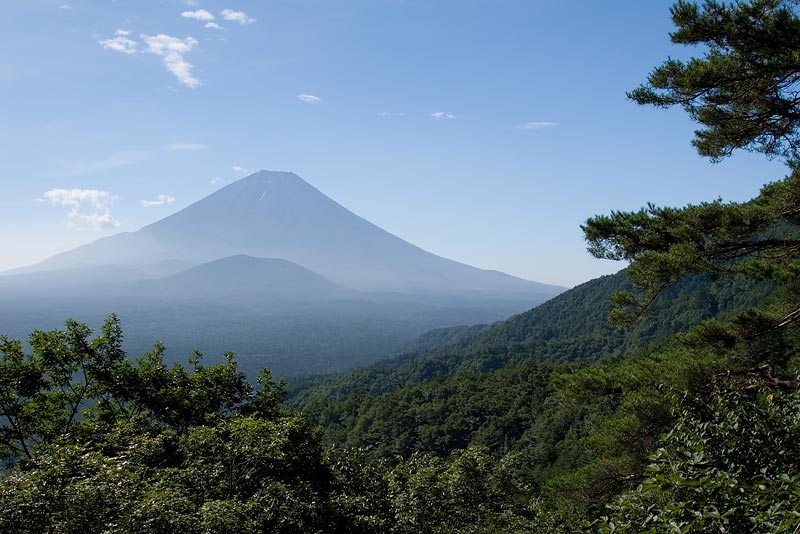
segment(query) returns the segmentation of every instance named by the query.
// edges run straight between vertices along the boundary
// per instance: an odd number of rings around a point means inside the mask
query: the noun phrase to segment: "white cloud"
[[[63,163],[61,170],[53,174],[54,176],[65,177],[77,176],[100,171],[104,171],[134,164],[150,156],[150,152],[136,151],[121,151],[110,155],[104,158],[95,160],[83,160],[71,161]]]
[[[238,165],[233,165],[232,169],[234,170],[232,171],[245,175],[249,173],[249,171],[248,170]]]
[[[198,6],[200,4],[196,1],[198,0],[184,0],[184,2],[187,6],[194,7]]]
[[[198,9],[193,11],[185,11],[181,13],[181,17],[194,19],[202,21],[211,21],[215,19],[214,15],[208,11],[204,9]]]
[[[182,39],[163,34],[155,35],[140,34],[140,38],[144,41],[145,48],[139,49],[139,43],[129,38],[130,31],[117,29],[115,33],[116,37],[99,41],[97,42],[105,48],[128,54],[135,54],[139,52],[153,54],[161,57],[164,66],[184,85],[193,89],[201,84],[200,80],[193,76],[193,65],[184,59],[184,56],[200,43],[194,38],[190,37]]]
[[[225,184],[225,180],[220,177],[214,177],[210,182],[210,183],[213,187],[218,188]]]
[[[430,115],[437,120],[446,119],[450,120],[454,120],[460,118],[460,115],[457,115],[451,112],[435,112]]]
[[[155,207],[159,207],[174,204],[175,198],[169,195],[163,194],[159,194],[156,200],[150,200],[152,201],[144,200],[140,201],[145,208]]]
[[[125,36],[127,36],[130,32],[122,30],[115,31],[116,37],[108,39],[100,40],[97,42],[104,48],[128,54],[135,54],[138,50],[138,43]]]
[[[224,20],[236,22],[242,25],[246,25],[251,24],[258,21],[241,11],[236,11],[229,9],[223,9],[220,13]]]
[[[90,189],[51,189],[43,194],[37,201],[42,202],[48,202],[53,206],[65,206],[70,208],[67,216],[69,220],[68,226],[77,229],[90,229],[99,230],[119,227],[120,223],[110,214],[110,207],[120,198],[106,191]]]
[[[558,124],[554,122],[542,121],[532,121],[524,124],[518,127],[518,129],[527,130],[537,130],[555,126]]]
[[[209,146],[204,144],[192,143],[173,143],[165,146],[164,149],[170,151],[196,151],[205,150],[209,148]]]
[[[67,10],[71,10],[72,8],[72,6],[68,4],[62,4],[60,7],[60,9]]]
[[[321,102],[322,100],[321,98],[314,95],[306,94],[301,94],[297,96],[298,99],[304,102],[312,104],[317,104]]]
[[[221,29],[225,29],[215,22],[209,22],[205,24],[205,28],[223,30]]]
[[[140,34],[140,36],[147,46],[145,52],[154,54],[161,57],[166,68],[170,72],[177,78],[179,82],[188,87],[195,88],[201,84],[200,80],[192,75],[193,65],[184,59],[184,55],[191,51],[194,47],[198,45],[198,41],[192,37],[188,37],[184,40],[164,34],[154,35]]]

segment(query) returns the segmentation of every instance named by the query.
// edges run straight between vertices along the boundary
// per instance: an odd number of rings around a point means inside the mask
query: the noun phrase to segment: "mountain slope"
[[[468,293],[529,298],[533,305],[561,292],[564,288],[524,280],[495,271],[482,270],[431,254],[383,230],[351,212],[323,194],[293,173],[260,171],[227,186],[207,197],[168,217],[134,232],[115,235],[55,256],[24,271],[57,270],[90,266],[121,266],[144,269],[154,264],[177,260],[199,264],[225,257],[243,254],[258,257],[280,258],[294,262],[333,281],[353,288],[367,290],[418,292]]]
[[[465,446],[477,436],[481,444],[498,446],[525,429],[512,419],[501,429],[497,419],[510,406],[523,402],[529,420],[536,417],[536,408],[524,403],[538,395],[520,399],[517,389],[530,378],[534,391],[547,386],[546,376],[557,368],[552,364],[591,363],[634,352],[707,319],[725,317],[752,306],[775,298],[774,285],[768,282],[755,283],[744,279],[713,281],[703,275],[687,278],[666,291],[655,303],[645,319],[631,328],[622,331],[609,325],[607,319],[611,306],[608,297],[615,292],[631,288],[626,273],[622,271],[580,285],[531,310],[485,327],[470,330],[450,329],[451,335],[466,334],[453,343],[450,335],[426,334],[418,343],[424,347],[431,337],[440,337],[442,344],[429,349],[405,354],[361,370],[296,384],[292,399],[295,405],[328,431],[330,441],[356,446],[377,445],[378,454],[403,454],[412,450],[425,450],[446,454],[448,442]],[[446,418],[458,411],[470,413],[456,424]],[[429,428],[437,428],[435,441],[417,434]],[[377,435],[390,436],[377,444],[372,441]]]

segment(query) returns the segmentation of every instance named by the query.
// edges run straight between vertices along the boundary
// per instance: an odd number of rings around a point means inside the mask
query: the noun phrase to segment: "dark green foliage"
[[[708,0],[701,5],[681,0],[672,7],[672,17],[677,29],[671,36],[674,43],[686,45],[701,45],[705,55],[686,62],[669,59],[651,73],[647,84],[629,93],[630,98],[639,103],[665,107],[679,105],[704,128],[697,131],[693,143],[701,154],[718,160],[741,148],[796,160],[799,154],[800,101],[798,95],[800,76],[800,24],[797,1],[791,0],[755,0],[731,3]]]
[[[598,523],[599,532],[675,532],[696,531],[773,533],[778,532],[794,532],[800,525],[800,475],[796,461],[800,456],[800,425],[796,416],[800,410],[800,396],[797,391],[783,393],[763,384],[751,390],[743,390],[740,384],[727,383],[715,388],[708,396],[684,398],[676,401],[673,411],[676,423],[653,454],[645,471],[646,478],[636,489],[622,494],[609,506],[610,516],[603,517]]]
[[[282,385],[271,382],[268,372],[261,374],[257,391],[248,383],[230,354],[222,365],[202,366],[198,352],[190,358],[191,369],[163,364],[161,345],[134,363],[121,351],[122,334],[117,318],[110,316],[98,338],[90,340],[91,331],[84,325],[68,320],[65,330],[37,331],[30,337],[31,354],[24,353],[20,342],[4,339],[2,347],[2,404],[6,473],[0,481],[0,532],[324,532],[347,520],[330,505],[333,477],[323,461],[319,437],[299,415],[288,414],[279,409],[284,397]]]
[[[369,532],[395,534],[528,533],[546,532],[556,534],[567,532],[557,517],[544,511],[540,499],[534,498],[523,474],[524,462],[518,454],[511,454],[497,461],[482,447],[472,447],[465,450],[458,450],[444,458],[432,454],[416,453],[406,461],[390,468],[385,461],[373,459],[364,449],[332,450],[328,459],[334,473],[339,490],[335,498],[338,506],[351,521],[349,532]]]
[[[629,285],[624,272],[583,284],[532,310],[482,329],[468,339],[396,359],[375,367],[308,384],[295,391],[293,402],[325,429],[328,443],[373,447],[372,452],[385,458],[406,457],[418,450],[446,455],[453,449],[476,445],[487,446],[493,455],[530,446],[530,427],[542,428],[536,422],[541,415],[560,410],[559,404],[548,400],[554,390],[550,384],[550,375],[570,372],[575,366],[544,364],[550,361],[601,361],[654,341],[667,339],[670,334],[714,316],[722,317],[772,297],[772,283],[751,283],[743,280],[711,282],[708,277],[694,277],[677,284],[655,302],[653,314],[626,332],[610,326],[606,320],[611,307],[607,296]],[[561,462],[552,450],[565,450],[566,444],[546,437],[551,449],[538,451],[551,461]],[[531,468],[542,473],[553,473],[548,462]],[[580,419],[570,420],[569,424],[581,426]],[[578,439],[576,433],[564,439]]]
[[[104,400],[114,369],[124,361],[124,354],[121,349],[122,336],[117,317],[112,315],[103,326],[101,336],[90,342],[88,338],[90,331],[87,326],[71,320],[67,321],[65,330],[35,331],[28,340],[34,352],[26,356],[20,341],[0,336],[0,413],[3,423],[0,427],[0,460],[13,461],[19,458],[32,459],[32,449],[56,439],[62,435],[78,431],[82,409],[87,403]]]
[[[800,176],[793,174],[782,181],[765,186],[758,197],[747,203],[724,203],[720,201],[689,206],[679,209],[650,206],[636,212],[614,212],[609,216],[598,216],[589,220],[583,227],[591,254],[601,258],[632,261],[627,273],[638,292],[624,291],[616,294],[614,319],[625,324],[633,323],[654,303],[655,299],[675,282],[691,274],[708,273],[716,277],[735,275],[770,282],[784,292],[793,291],[797,285],[798,255],[800,248]],[[788,308],[774,323],[793,318],[794,309]]]
[[[530,364],[513,365],[490,373],[465,372],[450,380],[437,380],[399,389],[377,397],[362,397],[362,402],[357,406],[345,402],[329,404],[325,412],[320,415],[320,422],[328,432],[327,439],[331,442],[360,447],[369,446],[373,454],[384,458],[409,457],[415,452],[424,451],[446,456],[453,450],[466,448],[471,445],[480,445],[496,453],[507,452],[515,445],[540,409],[540,405],[550,393],[549,380],[555,366]],[[341,413],[349,408],[355,411]]]
[[[656,301],[655,312],[626,332],[609,327],[601,315],[594,327],[607,333],[617,351],[611,354],[598,347],[599,365],[539,363],[535,354],[526,353],[518,339],[536,340],[540,347],[584,343],[586,337],[570,338],[568,327],[591,330],[593,311],[589,288],[624,278],[624,273],[577,288],[542,306],[558,311],[559,299],[573,304],[585,299],[585,307],[576,306],[574,318],[565,311],[550,322],[535,310],[489,327],[459,345],[446,346],[376,368],[335,378],[301,391],[300,399],[313,399],[302,407],[325,428],[327,443],[367,448],[363,456],[388,460],[399,468],[421,451],[446,459],[453,451],[481,445],[497,460],[512,454],[531,498],[538,498],[537,521],[564,521],[575,526],[602,511],[602,504],[641,479],[647,456],[674,421],[671,413],[671,388],[700,391],[711,378],[727,369],[729,354],[754,355],[771,351],[775,343],[749,339],[737,326],[751,316],[749,312],[731,313],[775,298],[774,283],[749,283],[742,277],[712,281],[707,277],[692,277],[674,286]],[[730,316],[730,323],[700,322],[689,333],[676,337],[667,335],[712,316]],[[463,350],[486,338],[498,343],[493,353],[485,349]],[[633,350],[647,338],[662,340],[650,349]],[[492,353],[500,368],[492,369],[485,358]],[[516,343],[500,345],[506,335]],[[528,318],[543,318],[541,324]]]
[[[2,346],[3,412],[8,440],[4,451],[5,469],[0,481],[0,531],[20,533],[62,532],[89,533],[208,533],[212,532],[279,533],[345,532],[371,534],[533,532],[550,517],[539,513],[520,474],[520,463],[513,454],[498,461],[480,447],[454,453],[450,459],[417,454],[395,466],[370,458],[357,449],[324,451],[318,432],[306,424],[304,416],[283,411],[284,385],[272,382],[268,372],[260,374],[257,389],[247,382],[230,353],[223,364],[204,366],[197,352],[190,359],[190,367],[164,365],[161,345],[140,359],[130,362],[121,350],[122,331],[113,315],[94,341],[87,326],[68,320],[66,329],[34,333],[30,338],[31,353],[25,353],[20,342],[5,339]]]
[[[532,533],[537,531],[536,510],[525,485],[515,474],[514,457],[509,455],[499,462],[494,462],[484,449],[471,448],[456,452],[448,460],[432,455],[415,455],[392,472],[389,481],[390,494],[397,495],[396,504],[398,512],[395,517],[396,523],[392,531],[404,534],[464,533],[482,533],[507,532]]]
[[[272,421],[237,416],[217,424],[193,427],[184,435],[144,428],[114,430],[103,449],[91,445],[62,443],[40,450],[24,470],[11,472],[0,484],[0,528],[3,532],[225,532],[316,532],[331,523],[333,513],[326,505],[326,476],[314,438],[300,419],[288,418]]]
[[[724,4],[707,0],[702,6],[682,1],[673,8],[674,42],[706,45],[706,57],[685,63],[670,60],[651,75],[650,84],[630,94],[639,103],[682,106],[707,129],[698,131],[695,143],[700,153],[718,159],[741,147],[784,157],[794,171],[785,179],[765,186],[757,197],[746,203],[710,202],[678,209],[651,206],[639,211],[591,218],[584,227],[590,252],[599,257],[631,261],[629,272],[637,291],[617,293],[615,319],[629,324],[639,318],[665,289],[691,273],[708,273],[719,278],[736,275],[774,283],[773,298],[723,321],[706,321],[681,338],[681,348],[666,352],[677,375],[658,368],[654,386],[633,392],[625,390],[624,381],[611,381],[622,396],[621,407],[645,393],[644,404],[630,411],[638,435],[647,435],[648,414],[662,412],[661,430],[669,431],[646,469],[633,463],[629,471],[645,481],[634,490],[624,493],[597,527],[603,532],[654,532],[794,532],[800,523],[796,511],[800,488],[796,483],[797,433],[797,367],[798,339],[795,321],[800,317],[800,296],[797,292],[800,261],[800,177],[798,173],[797,94],[800,20],[796,1],[755,1]],[[666,417],[664,391],[681,392],[685,400]],[[655,445],[649,444],[630,456],[639,460]]]

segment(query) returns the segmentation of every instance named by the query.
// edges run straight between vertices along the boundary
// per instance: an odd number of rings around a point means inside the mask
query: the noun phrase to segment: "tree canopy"
[[[623,322],[637,319],[657,294],[677,280],[691,273],[709,273],[715,276],[737,274],[777,281],[785,293],[784,305],[749,321],[752,336],[789,326],[800,316],[797,296],[793,294],[800,268],[800,170],[796,169],[800,131],[800,34],[799,3],[794,0],[755,0],[730,4],[709,0],[702,4],[680,1],[671,9],[677,29],[671,36],[675,43],[700,46],[705,55],[685,62],[669,59],[652,72],[647,83],[628,94],[638,104],[661,106],[681,106],[705,129],[697,130],[694,143],[699,153],[717,160],[739,149],[754,150],[783,158],[792,170],[786,178],[765,185],[758,196],[748,202],[725,202],[717,200],[679,208],[660,207],[654,204],[633,212],[615,212],[590,218],[583,227],[590,253],[599,258],[630,261],[629,276],[640,291],[637,296],[629,292],[617,294],[615,318]]]
[[[709,0],[702,3],[679,1],[672,9],[675,43],[697,46],[704,54],[685,62],[669,59],[651,73],[647,83],[628,94],[639,105],[680,106],[701,125],[693,142],[700,154],[718,162],[739,148],[783,159],[790,168],[789,176],[766,185],[750,202],[725,202],[717,200],[677,209],[649,204],[641,210],[591,217],[583,227],[590,251],[596,257],[631,262],[628,272],[636,290],[615,294],[612,320],[626,325],[641,319],[657,295],[685,276],[699,273],[719,277],[743,277],[774,282],[775,297],[770,305],[753,307],[728,320],[706,321],[681,338],[672,351],[674,362],[684,358],[682,383],[661,383],[658,387],[673,394],[671,430],[657,441],[661,445],[650,457],[651,463],[635,478],[643,482],[620,496],[609,514],[594,524],[602,532],[720,531],[777,532],[796,531],[800,522],[795,510],[799,495],[796,438],[799,427],[796,417],[799,372],[797,322],[800,317],[800,120],[800,3],[794,0],[756,0],[725,3]],[[598,379],[586,376],[587,384]]]
[[[681,0],[671,8],[672,18],[677,28],[671,35],[673,43],[700,47],[704,52],[703,56],[686,61],[669,58],[651,73],[646,84],[630,92],[629,97],[638,103],[666,107],[679,105],[702,126],[695,134],[694,144],[700,154],[719,160],[730,155],[735,149],[744,149],[784,158],[793,165],[797,163],[800,147],[798,128],[800,120],[800,21],[797,0],[755,0],[730,3],[708,0],[701,4]]]

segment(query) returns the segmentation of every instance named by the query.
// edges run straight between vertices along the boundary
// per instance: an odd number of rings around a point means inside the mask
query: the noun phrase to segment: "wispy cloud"
[[[72,6],[68,4],[62,4],[60,7],[60,9],[67,10],[71,10],[72,8]]]
[[[53,206],[62,206],[69,207],[68,218],[68,226],[75,229],[88,229],[99,230],[120,227],[119,221],[112,216],[110,212],[111,206],[120,198],[108,192],[92,189],[51,189],[43,194],[37,201],[46,202]]]
[[[209,148],[209,146],[204,144],[194,143],[173,143],[165,146],[164,149],[170,151],[196,151],[205,150]]]
[[[257,22],[256,19],[249,16],[241,11],[236,11],[229,9],[223,9],[220,13],[224,20],[230,21],[238,23],[242,25],[246,25],[251,24]]]
[[[105,48],[128,54],[145,53],[152,54],[160,57],[166,69],[176,77],[181,84],[191,88],[201,85],[201,81],[193,75],[193,65],[183,57],[199,44],[195,38],[189,37],[182,39],[164,34],[152,35],[140,34],[144,47],[140,49],[139,43],[129,38],[130,31],[124,30],[117,30],[114,38],[97,41]]]
[[[184,2],[187,6],[194,7],[198,6],[199,4],[197,0],[184,0]]]
[[[181,17],[194,19],[202,21],[211,21],[215,19],[214,15],[208,11],[204,9],[198,9],[191,11],[185,11],[181,13]]]
[[[138,50],[138,43],[127,37],[130,33],[130,31],[119,29],[117,29],[115,33],[115,37],[98,41],[99,44],[105,48],[119,52],[129,54],[135,54]]]
[[[214,29],[223,30],[224,28],[215,22],[209,22],[205,24],[205,28]]]
[[[121,151],[100,159],[88,160],[80,160],[65,162],[62,166],[62,170],[53,173],[53,176],[62,177],[70,177],[82,175],[100,171],[104,171],[134,164],[148,157],[151,153],[140,151]]]
[[[544,121],[531,121],[517,127],[517,129],[526,130],[538,130],[547,128],[552,127],[558,124],[554,122]]]
[[[248,170],[238,165],[233,165],[232,167],[233,171],[238,173],[244,175],[248,174],[250,172]]]
[[[445,119],[452,120],[459,119],[460,115],[455,114],[451,112],[439,112],[435,112],[430,115],[437,120]]]
[[[148,208],[155,207],[159,207],[174,204],[175,198],[169,195],[163,194],[159,194],[155,200],[141,200],[143,207]]]
[[[314,95],[308,94],[301,94],[296,97],[301,101],[312,104],[317,104],[321,102],[323,100],[319,97]]]
[[[218,188],[225,184],[226,183],[224,179],[220,177],[213,177],[209,184],[213,186],[213,187]]]
[[[184,59],[184,55],[191,51],[194,47],[198,45],[198,41],[192,37],[181,39],[164,34],[154,35],[140,34],[141,38],[147,46],[145,52],[157,55],[162,58],[163,63],[167,70],[175,76],[180,83],[190,88],[194,88],[200,85],[201,81],[192,75],[193,65]]]

